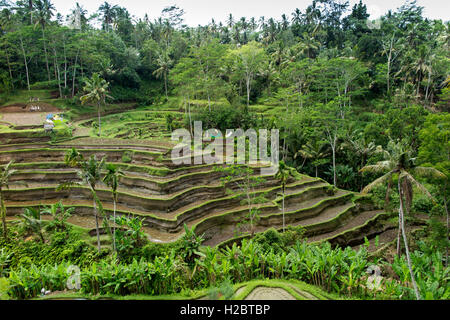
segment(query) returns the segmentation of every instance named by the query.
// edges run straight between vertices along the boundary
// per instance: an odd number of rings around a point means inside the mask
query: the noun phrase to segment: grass
[[[136,294],[123,296],[111,294],[99,295],[93,295],[85,294],[78,292],[71,291],[49,295],[50,296],[37,297],[32,300],[73,300],[77,299],[86,300],[193,300],[201,298],[207,294],[207,290],[205,289],[203,290],[198,290],[189,292],[185,295],[181,294],[166,295],[162,295],[154,296],[150,295]]]
[[[0,277],[0,300],[8,300],[9,298],[8,293],[7,295],[8,287],[8,279],[6,278]]]
[[[30,98],[31,97],[35,97],[39,98],[40,101],[47,102],[47,100],[51,100],[51,91],[53,90],[42,89],[44,90],[17,90],[8,95],[6,100],[5,101],[2,105],[2,106],[6,105],[10,105],[16,103],[28,103]]]

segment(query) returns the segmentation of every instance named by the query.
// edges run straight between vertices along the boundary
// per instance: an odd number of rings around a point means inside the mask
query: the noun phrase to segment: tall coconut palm
[[[3,188],[8,188],[9,178],[17,171],[11,168],[13,161],[10,161],[9,163],[4,166],[0,167],[0,213],[2,221],[3,229],[3,235],[7,240],[7,234],[6,213],[6,207],[5,207],[3,194],[2,192]]]
[[[83,89],[86,95],[81,96],[80,101],[81,99],[82,104],[88,103],[92,103],[96,104],[97,108],[98,116],[98,136],[101,136],[101,121],[100,112],[101,104],[106,105],[106,98],[113,98],[107,94],[108,90],[109,84],[106,80],[102,79],[98,73],[94,73],[91,80],[87,79],[85,81],[85,85]]]
[[[105,159],[97,160],[95,155],[91,156],[87,161],[74,149],[73,150],[68,151],[65,157],[65,163],[70,166],[78,168],[77,175],[82,182],[72,182],[61,184],[57,189],[69,188],[75,185],[83,184],[88,186],[91,192],[93,199],[94,215],[96,223],[96,230],[98,250],[99,252],[101,251],[99,225],[98,211],[103,215],[103,207],[96,193],[96,186],[101,177],[101,172],[105,165]],[[106,219],[103,219],[104,222],[108,228]]]
[[[300,47],[301,52],[306,56],[311,59],[315,57],[319,48],[320,42],[316,41],[314,35],[311,35],[305,32],[302,36],[302,40],[299,45]]]
[[[388,194],[392,186],[393,177],[398,176],[398,183],[397,181],[400,202],[398,211],[399,213],[399,228],[397,242],[397,255],[400,255],[400,237],[402,234],[409,269],[415,293],[418,300],[420,299],[420,295],[417,286],[412,269],[408,245],[405,228],[404,217],[405,207],[408,211],[411,207],[413,196],[413,184],[422,192],[425,193],[428,197],[433,198],[429,192],[414,176],[420,176],[440,178],[445,179],[446,177],[443,173],[433,168],[415,166],[411,151],[406,145],[401,142],[396,143],[391,140],[388,144],[388,150],[383,150],[385,160],[373,165],[369,165],[364,167],[359,171],[364,172],[383,173],[383,176],[375,180],[364,188],[362,194],[367,193],[375,187],[387,182],[388,186],[386,194],[386,198],[388,198]]]
[[[284,162],[285,161],[280,161],[279,164],[278,173],[277,171],[276,178],[280,181],[282,188],[282,207],[283,227],[283,233],[285,230],[285,191],[286,185],[289,180],[291,176],[290,170]]]
[[[103,17],[102,18],[102,28],[107,31],[110,31],[110,27],[114,20],[115,19],[118,7],[117,5],[112,5],[105,1],[99,8],[98,11]]]
[[[124,175],[122,171],[118,169],[117,168],[114,164],[109,164],[105,167],[107,171],[103,179],[103,182],[111,188],[113,200],[113,214],[114,222],[115,224],[116,216],[116,206],[118,193],[117,192],[120,177]],[[115,226],[113,226],[113,250],[116,250],[115,237]]]
[[[165,51],[161,51],[163,52],[159,52],[158,57],[156,60],[158,67],[153,73],[157,78],[162,78],[164,79],[164,83],[166,99],[168,98],[168,75],[170,67],[171,66],[173,62]]]
[[[45,29],[51,18],[55,9],[54,5],[48,0],[35,0],[35,6],[37,10],[37,16],[36,25],[40,25],[42,33],[43,41],[44,53],[46,62],[46,66],[48,77],[48,81],[50,81],[50,73],[48,59],[48,55],[47,51],[45,33]]]

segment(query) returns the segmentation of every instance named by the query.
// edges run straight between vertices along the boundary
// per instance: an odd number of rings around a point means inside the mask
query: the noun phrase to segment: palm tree
[[[102,28],[107,31],[111,30],[110,29],[110,25],[113,23],[115,16],[116,18],[116,12],[118,8],[117,4],[113,6],[109,4],[109,3],[105,1],[99,8],[98,11],[103,15]]]
[[[294,156],[295,159],[299,155],[305,159],[312,160],[312,164],[315,168],[315,176],[318,177],[318,167],[323,164],[327,162],[324,158],[326,158],[329,154],[328,150],[324,149],[325,142],[321,140],[316,140],[312,141],[308,141],[307,144],[303,145],[301,150],[298,151]]]
[[[404,243],[407,260],[411,278],[417,299],[419,300],[420,296],[412,269],[408,245],[405,228],[404,217],[405,206],[408,212],[412,204],[413,192],[413,185],[429,197],[433,199],[428,190],[419,182],[413,176],[420,176],[440,178],[447,178],[442,172],[430,167],[420,167],[414,165],[414,158],[412,158],[412,152],[401,142],[396,143],[391,140],[388,144],[388,150],[383,150],[385,160],[373,165],[369,165],[362,168],[359,172],[385,173],[381,177],[372,182],[363,189],[362,194],[367,193],[375,187],[388,182],[388,186],[386,194],[386,199],[391,188],[394,175],[398,176],[398,189],[400,202],[399,207],[399,229],[397,241],[397,255],[400,255],[400,235],[402,235]]]
[[[234,19],[232,14],[230,13],[226,22],[228,27],[231,28],[233,27],[234,23]]]
[[[122,171],[112,164],[108,164],[106,168],[107,172],[103,179],[103,182],[111,188],[113,199],[113,214],[114,222],[115,224],[116,216],[116,207],[117,197],[118,195],[117,190],[119,182],[120,177],[124,175]],[[113,226],[113,250],[116,250],[115,239],[115,226]]]
[[[364,167],[367,159],[373,154],[377,152],[382,152],[381,146],[376,146],[374,142],[367,140],[363,134],[360,134],[359,138],[355,138],[349,137],[344,145],[347,144],[349,148],[354,154],[357,158],[362,160],[359,168]],[[360,191],[363,187],[362,184]]]
[[[303,38],[299,45],[301,49],[302,54],[306,55],[307,57],[311,59],[315,57],[320,45],[319,42],[316,41],[314,36],[309,34],[305,32],[304,34],[303,32]]]
[[[7,239],[7,235],[6,214],[6,208],[4,204],[4,200],[2,191],[4,187],[8,188],[8,184],[10,176],[14,174],[17,171],[11,168],[13,161],[10,161],[9,163],[4,166],[0,167],[0,213],[2,221],[3,227],[3,234],[5,239]]]
[[[168,75],[169,69],[173,62],[170,58],[166,51],[162,52],[159,52],[158,57],[156,61],[159,68],[154,71],[153,74],[154,75],[158,78],[163,78],[164,80],[165,91],[166,99],[168,98],[168,84],[167,86],[168,79]]]
[[[71,167],[75,167],[84,160],[82,155],[78,150],[73,147],[68,151],[67,151],[65,155],[64,162]]]
[[[95,155],[91,156],[87,161],[74,149],[68,151],[65,157],[65,163],[70,166],[78,168],[77,174],[82,182],[71,182],[62,184],[56,189],[69,188],[74,185],[78,185],[83,184],[88,186],[91,192],[93,199],[94,213],[96,224],[96,228],[98,251],[100,252],[101,248],[100,243],[99,224],[98,217],[98,210],[103,216],[103,207],[96,193],[96,185],[101,177],[101,172],[105,164],[105,157],[98,161]],[[103,220],[109,230],[109,228],[106,219]]]
[[[46,45],[45,32],[45,28],[48,23],[53,15],[53,12],[55,9],[54,5],[48,0],[35,0],[35,6],[37,10],[37,16],[36,25],[40,25],[42,31],[44,51],[46,63],[46,67],[48,75],[48,81],[50,81],[50,73],[48,59],[48,55]]]
[[[89,103],[93,103],[97,105],[98,119],[98,136],[102,135],[101,134],[101,125],[100,110],[101,104],[106,104],[106,98],[113,98],[107,94],[109,84],[106,80],[102,79],[98,73],[94,73],[91,80],[87,79],[85,81],[85,85],[83,90],[86,94],[80,97],[80,101],[81,99],[82,104]]]
[[[285,230],[285,188],[288,181],[290,177],[291,176],[290,171],[286,164],[285,165],[284,161],[280,161],[278,171],[275,178],[279,179],[282,187],[282,206],[283,226],[283,233]]]

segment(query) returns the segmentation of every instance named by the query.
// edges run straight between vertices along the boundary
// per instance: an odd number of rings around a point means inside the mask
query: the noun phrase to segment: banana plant
[[[42,231],[42,225],[41,212],[39,208],[30,207],[24,209],[24,213],[21,216],[23,220],[23,224],[26,229],[38,235],[42,243],[46,241],[45,240]]]
[[[6,220],[6,207],[4,203],[4,199],[2,190],[5,188],[9,189],[8,182],[9,184],[9,178],[17,171],[11,168],[14,161],[10,161],[9,163],[3,166],[0,166],[0,215],[2,220],[3,230],[3,235],[5,239],[8,239],[8,236]]]
[[[67,219],[71,216],[75,209],[74,207],[67,208],[66,209],[61,200],[58,203],[47,206],[42,210],[42,214],[49,214],[52,216],[53,220],[50,224],[50,225],[54,225],[58,231],[62,231],[66,229],[67,227]]]

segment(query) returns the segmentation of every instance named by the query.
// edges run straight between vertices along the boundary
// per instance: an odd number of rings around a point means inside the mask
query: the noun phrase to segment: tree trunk
[[[191,137],[193,137],[192,122],[191,113],[190,102],[190,98],[188,94],[188,105],[189,121],[190,129]]]
[[[11,66],[8,53],[6,49],[5,52],[5,53],[7,61],[8,68],[11,81],[11,85],[13,86],[14,89],[13,81],[13,78]]]
[[[100,109],[100,103],[99,101],[97,106],[98,116],[98,129],[99,127],[98,135],[100,138],[101,134],[101,124]]]
[[[168,95],[167,80],[167,75],[165,71],[164,73],[164,77],[165,91],[166,99],[168,99]]]
[[[443,198],[444,202],[444,206],[446,214],[446,218],[447,236],[447,240],[449,239],[449,214],[448,210],[446,196],[444,192],[444,196]],[[446,255],[446,267],[448,267],[448,262],[449,248],[448,243],[447,241]],[[446,189],[445,192],[447,191]]]
[[[336,165],[335,144],[333,148],[332,146],[332,154],[333,170],[333,183],[336,188],[337,181],[336,174]]]
[[[2,221],[3,229],[3,234],[5,239],[7,240],[8,238],[7,230],[6,217],[6,210],[3,199],[2,190],[0,187],[0,212]]]
[[[113,250],[116,251],[116,246],[115,233],[115,229],[116,213],[116,195],[114,195],[113,198],[113,215],[114,219],[113,230]]]
[[[408,266],[410,273],[411,279],[415,293],[417,300],[421,300],[420,294],[417,286],[412,268],[410,257],[408,244],[406,234],[404,220],[403,198],[403,190],[401,189],[401,185],[400,183],[401,179],[398,179],[399,196],[400,202],[400,206],[399,210],[401,218],[401,226],[403,237],[405,249],[407,260]]]
[[[67,59],[66,50],[65,41],[65,37],[63,37],[63,44],[64,60],[64,87],[66,90],[67,86]]]
[[[402,230],[401,226],[402,224],[402,220],[401,211],[399,207],[398,223],[399,221],[398,227],[397,244],[397,256],[400,256],[401,250],[400,246],[401,244],[401,240]]]
[[[76,70],[76,66],[78,58],[79,50],[79,48],[78,48],[75,61],[73,69],[73,73],[72,86],[72,99],[74,96],[75,86]]]
[[[285,231],[285,186],[283,185],[282,206],[283,222],[283,234]]]
[[[45,31],[44,27],[42,27],[42,31],[43,41],[44,51],[46,64],[46,68],[48,77],[48,81],[51,81],[50,74],[48,59],[48,55],[46,46]]]
[[[27,83],[28,91],[30,91],[30,85],[29,76],[28,65],[24,48],[23,44],[23,40],[21,35],[20,37],[20,40],[22,52],[24,58],[24,62],[26,71]]]
[[[94,197],[93,203],[94,207],[94,213],[96,225],[97,244],[98,248],[98,252],[100,253],[101,249],[100,237],[99,230],[99,226],[97,210],[96,206],[95,195]]]
[[[33,0],[28,0],[28,7],[30,14],[30,24],[33,25]]]
[[[57,56],[56,47],[53,47],[54,59],[54,65],[55,73],[55,77],[58,82],[58,85],[60,98],[62,98],[62,93],[60,77],[60,73],[57,60]]]
[[[247,77],[246,83],[247,93],[247,104],[246,113],[248,113],[249,107],[250,91],[250,77]]]

